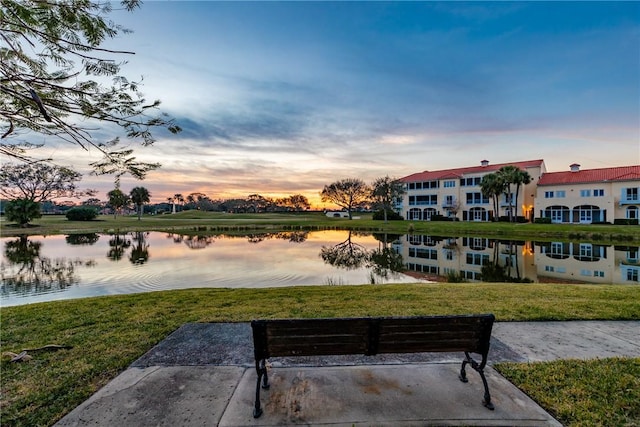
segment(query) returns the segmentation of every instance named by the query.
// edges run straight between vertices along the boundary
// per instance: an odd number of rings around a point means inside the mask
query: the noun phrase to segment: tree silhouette
[[[134,235],[133,239],[135,243],[132,248],[129,258],[130,262],[136,265],[141,265],[147,262],[149,258],[149,245],[146,240],[149,234],[148,232],[136,232],[132,234]]]
[[[92,265],[93,261],[85,262],[78,260],[69,260],[65,258],[58,258],[54,259],[40,255],[42,243],[29,240],[27,236],[23,235],[14,240],[6,242],[4,255],[9,264],[7,269],[3,269],[2,276],[2,294],[17,294],[24,295],[51,292],[65,289],[79,281],[75,273],[76,266],[81,264]]]
[[[365,247],[359,244],[352,242],[352,231],[349,229],[347,240],[330,247],[324,246],[321,249],[320,255],[324,262],[335,267],[351,270],[362,267],[369,260],[369,254]]]
[[[125,252],[131,245],[131,241],[127,237],[126,233],[121,234],[117,233],[112,235],[109,241],[109,246],[110,248],[107,254],[107,258],[113,261],[119,261],[123,256]]]

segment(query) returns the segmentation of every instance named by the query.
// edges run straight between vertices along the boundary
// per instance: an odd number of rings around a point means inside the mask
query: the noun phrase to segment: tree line
[[[167,198],[165,203],[150,205],[151,194],[148,189],[138,185],[126,193],[118,186],[107,193],[107,201],[95,197],[96,190],[80,190],[77,183],[82,179],[82,175],[70,168],[42,163],[21,164],[5,164],[0,167],[0,196],[7,200],[3,207],[8,220],[26,226],[32,220],[41,217],[41,204],[48,203],[60,198],[80,198],[88,196],[72,214],[73,219],[89,220],[95,218],[99,211],[109,210],[116,216],[128,208],[134,207],[140,220],[145,211],[153,213],[175,212],[185,210],[218,211],[237,213],[298,212],[309,210],[311,206],[306,196],[299,194],[278,198],[265,197],[259,194],[252,194],[244,198],[214,199],[201,192],[191,193],[185,196],[179,193]],[[404,193],[403,184],[396,179],[386,176],[376,180],[370,185],[357,178],[342,179],[325,186],[320,194],[323,202],[330,202],[346,210],[351,220],[353,209],[374,207],[380,210],[385,221],[394,214],[393,205]],[[92,215],[90,209],[96,211]]]

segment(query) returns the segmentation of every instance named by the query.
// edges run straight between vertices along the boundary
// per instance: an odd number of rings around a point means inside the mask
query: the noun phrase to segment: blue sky
[[[399,177],[420,171],[477,165],[483,158],[495,163],[544,158],[549,171],[565,170],[576,161],[583,169],[640,164],[640,2],[225,2],[147,1],[136,13],[114,13],[111,19],[134,31],[109,42],[109,47],[134,51],[122,73],[134,80],[144,75],[143,91],[148,99],[161,99],[163,110],[172,115],[185,130],[178,137],[162,135],[153,147],[136,150],[139,158],[164,164],[143,182],[157,201],[175,193],[203,192],[215,199],[259,193],[266,196],[302,193],[313,199],[327,183],[353,176],[369,182],[384,175]],[[113,185],[109,178],[86,178],[81,184],[99,189],[102,198]],[[124,180],[123,189],[141,184]]]

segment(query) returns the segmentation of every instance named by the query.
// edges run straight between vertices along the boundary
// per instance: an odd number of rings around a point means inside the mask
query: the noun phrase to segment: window
[[[593,246],[590,244],[580,244],[579,247],[579,251],[580,257],[589,257],[589,258],[593,257]]]
[[[455,187],[455,181],[453,180],[447,180],[449,181],[444,181],[444,187],[447,188],[451,188]]]
[[[627,272],[627,280],[629,281],[633,281],[637,282],[639,281],[639,277],[638,270],[636,269],[628,269]]]
[[[423,195],[419,196],[416,196],[415,200],[415,204],[420,205],[436,205],[437,203],[437,195]],[[411,203],[411,195],[410,197],[410,205]]]
[[[627,208],[626,214],[626,218],[629,219],[639,219],[639,215],[638,213],[639,211],[637,206],[631,206]]]
[[[481,266],[486,265],[489,263],[489,255],[485,254],[479,254],[467,253],[466,258],[466,263],[470,265],[477,265]]]
[[[474,178],[464,178],[460,179],[460,185],[463,186],[476,186],[480,185],[481,179],[481,177],[476,177]]]
[[[480,192],[469,192],[471,193],[466,193],[466,203],[469,204],[487,204],[489,203],[489,199]]]
[[[546,198],[562,198],[566,197],[566,191],[564,190],[560,190],[556,191],[545,191],[544,196]]]
[[[605,276],[605,272],[603,271],[594,270],[593,272],[593,276],[596,277],[604,278]]]
[[[545,271],[548,272],[552,272],[554,271],[554,267],[552,266],[547,266],[549,265],[545,266]]]
[[[411,257],[415,257],[425,259],[437,260],[438,259],[437,250],[432,249],[416,248],[409,248],[409,256]]]
[[[593,192],[593,196],[596,197],[604,197],[604,189],[594,189]]]
[[[580,196],[583,197],[591,197],[591,190],[585,189],[587,190],[580,190]]]
[[[625,192],[625,200],[628,201],[638,201],[638,188],[627,188]]]

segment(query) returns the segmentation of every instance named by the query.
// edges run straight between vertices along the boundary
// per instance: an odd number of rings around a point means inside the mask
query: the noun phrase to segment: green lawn
[[[181,325],[188,322],[245,321],[255,318],[332,317],[399,315],[427,315],[493,312],[499,321],[597,319],[620,320],[640,320],[640,287],[615,285],[479,284],[460,284],[370,285],[356,286],[314,286],[262,289],[198,289],[103,297],[2,308],[0,336],[3,351],[15,352],[48,344],[72,345],[73,349],[38,353],[35,359],[25,363],[12,363],[3,358],[2,365],[1,424],[15,426],[51,425],[120,373],[135,360]],[[567,425],[607,425],[606,420],[616,420],[615,425],[639,425],[637,374],[640,359],[579,362],[556,362],[541,364],[504,364],[496,367]],[[619,389],[620,384],[633,391],[622,393]],[[575,399],[574,391],[581,391],[581,399]]]

